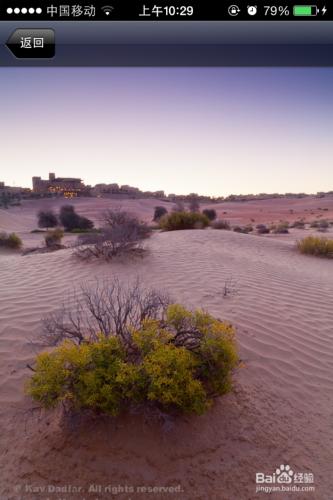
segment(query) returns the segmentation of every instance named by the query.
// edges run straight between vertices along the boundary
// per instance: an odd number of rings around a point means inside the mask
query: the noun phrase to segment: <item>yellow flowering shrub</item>
[[[202,414],[210,407],[212,396],[224,393],[231,389],[231,373],[238,361],[235,343],[235,333],[232,326],[213,317],[207,313],[199,310],[192,312],[177,304],[168,307],[166,320],[146,320],[131,336],[131,346],[124,346],[121,340],[116,336],[107,337],[100,335],[97,341],[77,345],[68,340],[52,351],[39,354],[36,360],[35,371],[27,385],[27,393],[44,408],[53,408],[63,402],[73,409],[80,410],[89,409],[99,413],[115,415],[133,403],[153,403],[165,411],[174,410],[182,413],[195,414]]]

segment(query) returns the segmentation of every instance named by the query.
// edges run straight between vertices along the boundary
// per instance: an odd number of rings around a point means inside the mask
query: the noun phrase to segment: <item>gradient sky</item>
[[[50,171],[60,176],[79,176],[86,184],[109,183],[129,184],[144,190],[164,190],[168,193],[185,193],[194,192],[211,195],[269,192],[313,192],[333,190],[333,69],[223,68],[64,68],[38,69],[0,68],[0,179],[11,185],[31,186],[31,176],[36,175],[46,179]]]

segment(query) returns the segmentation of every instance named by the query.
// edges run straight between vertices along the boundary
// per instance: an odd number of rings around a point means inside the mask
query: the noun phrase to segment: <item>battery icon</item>
[[[317,16],[319,10],[317,6],[309,5],[297,5],[293,7],[293,15],[296,16],[310,17]]]

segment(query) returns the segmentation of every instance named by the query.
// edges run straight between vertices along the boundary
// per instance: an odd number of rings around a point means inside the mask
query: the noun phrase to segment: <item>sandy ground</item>
[[[37,227],[37,212],[41,209],[52,209],[59,212],[60,206],[66,203],[73,204],[78,212],[94,220],[97,226],[100,225],[102,214],[106,209],[118,207],[134,213],[147,222],[152,222],[155,205],[163,206],[170,211],[175,204],[168,202],[164,202],[154,199],[142,199],[100,198],[81,198],[65,201],[61,199],[23,200],[21,207],[14,207],[7,210],[0,209],[0,230],[5,230],[23,232],[29,232]],[[233,225],[239,224],[244,225],[251,223],[255,225],[259,223],[269,224],[284,221],[293,222],[302,218],[307,222],[319,219],[326,219],[333,222],[333,195],[322,198],[310,197],[298,199],[285,198],[245,202],[228,202],[216,204],[202,204],[201,209],[214,207],[219,218],[227,220]]]
[[[318,219],[324,219],[333,220],[333,195],[324,198],[310,197],[297,199],[291,198],[287,198],[263,200],[256,200],[248,202],[228,202],[215,205],[206,205],[210,208],[216,208],[219,218],[227,219],[233,224],[246,224],[251,223],[256,224],[261,223],[268,224],[283,221],[293,222],[296,220],[303,219],[308,222]]]
[[[243,500],[265,498],[266,494],[256,493],[255,472],[272,474],[280,464],[288,464],[295,472],[314,473],[315,492],[272,494],[271,498],[331,500],[333,488],[333,262],[297,254],[293,245],[298,233],[277,237],[262,237],[208,229],[204,231],[187,231],[154,234],[147,244],[148,253],[143,259],[109,264],[76,262],[69,249],[54,253],[24,256],[0,254],[1,293],[0,293],[0,499],[153,498]],[[28,411],[33,405],[23,394],[23,385],[30,373],[25,364],[32,362],[35,350],[28,341],[39,332],[41,316],[58,308],[69,290],[76,285],[116,275],[125,282],[139,275],[144,283],[168,290],[176,300],[190,307],[203,307],[216,316],[229,320],[236,326],[240,355],[244,362],[234,375],[234,392],[220,399],[207,415],[173,421],[167,429],[140,416],[126,416],[115,420],[75,421],[71,427],[64,427],[58,414],[39,416]],[[19,208],[1,213],[0,226],[27,235],[35,225],[32,211],[17,217]],[[182,492],[167,495],[139,494],[130,491],[138,486],[179,486]],[[32,492],[31,487],[72,485],[86,488],[85,492],[54,494]],[[90,484],[128,487],[128,493],[113,495],[107,492],[87,495]],[[157,202],[151,199],[151,205],[143,204],[142,212],[148,213]],[[232,293],[225,297],[223,291],[226,282],[231,284]]]

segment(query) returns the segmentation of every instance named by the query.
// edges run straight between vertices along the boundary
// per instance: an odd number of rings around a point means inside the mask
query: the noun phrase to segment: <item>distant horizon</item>
[[[3,68],[0,83],[0,151],[1,179],[8,185],[31,186],[31,175],[47,178],[48,172],[54,172],[59,176],[81,177],[88,186],[103,183],[129,184],[145,191],[163,190],[167,193],[184,194],[193,192],[214,197],[242,193],[254,194],[267,193],[313,193],[333,190],[333,68],[191,68]]]
[[[221,197],[226,198],[230,196],[251,196],[249,195],[257,196],[261,194],[270,195],[284,195],[289,194],[293,195],[304,194],[308,196],[315,196],[318,192],[322,192],[326,193],[333,192],[333,185],[331,189],[327,189],[323,191],[312,192],[300,191],[294,191],[280,192],[276,191],[258,192],[242,192],[240,193],[234,192],[222,195],[212,195],[205,193],[198,192],[192,194],[196,194],[199,196],[215,198],[219,198]],[[94,188],[96,185],[103,184],[107,185],[112,184],[118,184],[120,188],[123,185],[127,185],[132,187],[137,188],[142,192],[147,192],[164,191],[165,195],[175,194],[177,196],[187,196],[193,193],[191,192],[186,193],[174,191],[170,192],[165,191],[162,187],[156,190],[143,188],[139,186],[135,186],[129,183],[121,183],[114,181],[100,181],[90,187]],[[27,189],[25,188],[32,189],[32,181],[29,186],[25,185],[18,185],[17,183],[9,184],[5,182],[5,186]],[[45,175],[37,175],[35,176],[40,177],[44,180],[48,179],[49,172]],[[66,177],[70,178],[75,176],[69,175],[59,175],[55,172],[56,177]],[[81,178],[82,182],[86,185],[88,185],[85,180]],[[0,177],[0,183],[2,180]]]

